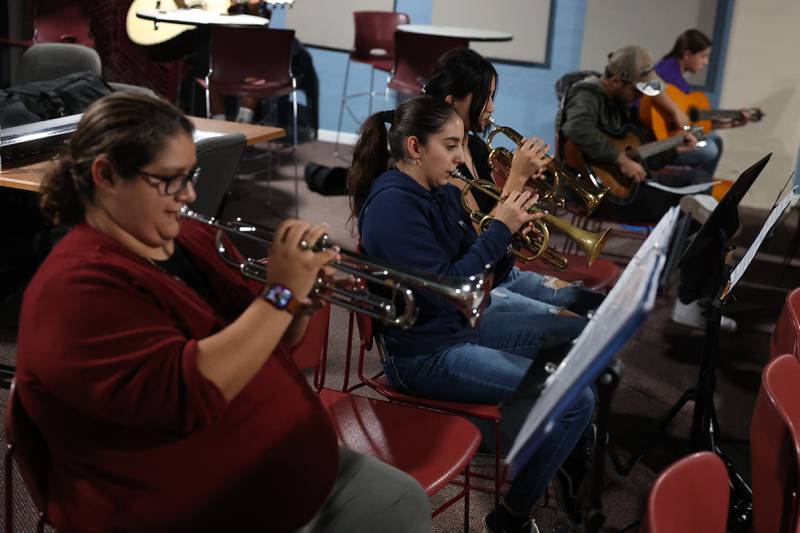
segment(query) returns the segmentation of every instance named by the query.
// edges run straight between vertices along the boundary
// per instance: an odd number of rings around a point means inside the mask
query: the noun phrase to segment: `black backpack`
[[[33,82],[8,88],[7,93],[18,98],[31,113],[39,117],[39,120],[46,120],[84,112],[88,106],[100,98],[113,91],[107,83],[94,73],[87,71],[75,73],[49,80]]]

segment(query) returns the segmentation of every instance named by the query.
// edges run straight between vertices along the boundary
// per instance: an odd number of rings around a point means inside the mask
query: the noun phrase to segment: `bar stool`
[[[361,121],[347,104],[348,99],[369,95],[369,115],[372,115],[372,100],[374,93],[374,74],[376,69],[390,74],[394,66],[395,30],[398,25],[409,23],[409,17],[406,13],[375,11],[354,11],[355,40],[353,48],[349,54],[345,73],[345,77],[337,127],[335,150],[337,156],[344,109],[357,122]],[[355,62],[370,65],[370,91],[366,92],[347,94],[348,81],[351,62]],[[385,97],[388,101],[388,88],[385,88]]]

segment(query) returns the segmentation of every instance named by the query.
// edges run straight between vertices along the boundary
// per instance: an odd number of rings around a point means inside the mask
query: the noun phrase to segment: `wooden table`
[[[3,164],[3,169],[0,173],[0,186],[30,191],[39,192],[42,180],[52,161],[52,154],[44,154],[28,159],[17,160]],[[285,129],[275,127],[222,121],[194,117],[190,117],[197,130],[198,138],[208,137],[214,134],[239,133],[244,133],[249,145],[276,139],[285,136]]]

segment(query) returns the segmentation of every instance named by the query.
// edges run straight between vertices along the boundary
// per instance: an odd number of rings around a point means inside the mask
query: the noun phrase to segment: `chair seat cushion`
[[[563,254],[568,261],[568,265],[565,270],[561,271],[555,269],[538,260],[528,263],[517,262],[517,266],[522,270],[532,271],[542,275],[553,276],[569,282],[581,281],[586,288],[599,291],[610,288],[616,280],[620,273],[620,267],[606,258],[597,258],[591,267],[587,267],[585,256],[570,254]]]
[[[499,420],[501,415],[500,409],[497,405],[447,401],[437,400],[415,396],[403,393],[393,388],[389,383],[385,375],[381,375],[380,377],[370,380],[371,385],[381,394],[393,401],[428,407],[433,409],[491,420]]]
[[[285,80],[276,82],[263,79],[254,79],[248,78],[235,83],[229,82],[224,83],[216,81],[212,77],[210,85],[210,90],[214,92],[219,92],[225,94],[246,95],[260,97],[278,96],[291,93],[293,89],[291,80]]]
[[[394,62],[395,60],[393,56],[381,55],[376,55],[362,56],[352,54],[350,60],[356,62],[371,65],[373,68],[387,72],[391,72],[394,67]]]
[[[405,472],[415,478],[429,495],[437,493],[469,465],[481,441],[481,436],[477,428],[467,420],[460,417],[325,389],[320,392],[320,398],[330,414],[341,445],[358,452],[372,456]]]

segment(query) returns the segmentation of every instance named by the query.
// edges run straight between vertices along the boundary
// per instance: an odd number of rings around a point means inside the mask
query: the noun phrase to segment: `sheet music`
[[[796,201],[797,194],[796,193],[797,187],[795,187],[783,196],[775,206],[757,236],[744,256],[733,270],[719,299],[724,300],[742,277],[757,253],[763,241],[772,228],[780,218],[786,209],[791,203]]]
[[[707,191],[716,184],[720,182],[718,181],[681,187],[673,187],[661,184],[651,180],[648,180],[643,183],[653,188],[672,193],[684,195],[695,194]]]
[[[678,216],[678,208],[672,208],[661,220],[640,248],[574,344],[568,355],[545,383],[545,387],[527,417],[506,460],[518,468],[526,459],[551,430],[557,419],[569,406],[568,395],[576,396],[583,389],[576,385],[583,382],[588,384],[600,374],[619,348],[635,331],[654,305],[660,272],[665,262],[674,226]]]

